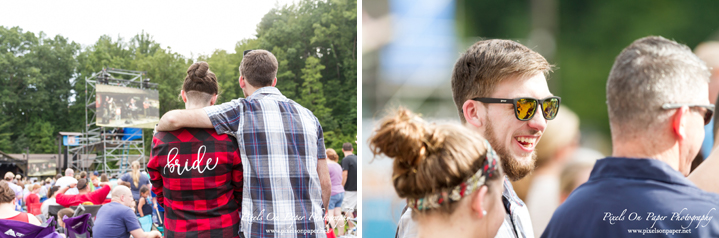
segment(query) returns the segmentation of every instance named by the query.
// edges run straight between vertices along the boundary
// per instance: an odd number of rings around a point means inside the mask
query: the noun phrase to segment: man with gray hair
[[[65,176],[58,179],[55,184],[56,186],[60,186],[60,188],[67,187],[68,187],[73,184],[77,184],[78,180],[74,178],[74,170],[71,168],[67,168],[65,172]],[[64,193],[67,195],[74,195],[79,194],[79,190],[75,187],[69,189]]]
[[[616,60],[608,78],[606,91],[613,148],[612,156],[597,161],[587,182],[576,189],[556,211],[541,237],[655,237],[671,235],[698,237],[719,237],[719,222],[712,220],[719,206],[719,195],[702,191],[685,177],[689,174],[692,161],[698,153],[704,134],[703,126],[710,120],[714,107],[708,100],[709,71],[705,64],[686,46],[661,37],[651,36],[637,40],[622,51]]]

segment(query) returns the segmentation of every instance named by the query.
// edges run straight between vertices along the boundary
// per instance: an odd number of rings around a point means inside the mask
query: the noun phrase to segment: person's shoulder
[[[237,146],[237,141],[235,137],[229,134],[218,134],[215,129],[207,128],[184,128],[187,134],[183,135],[188,138],[182,140],[182,142],[190,142],[202,144],[209,143],[231,143]]]
[[[244,98],[237,98],[226,102],[205,107],[202,109],[209,110],[207,109],[227,108],[232,108],[243,107],[243,104],[250,102],[251,100]]]
[[[181,138],[182,136],[192,132],[198,129],[192,128],[182,128],[172,131],[160,131],[153,135],[153,141],[155,142],[155,146],[158,146],[164,144],[175,142],[181,142]]]
[[[117,212],[122,213],[128,211],[131,213],[132,213],[132,209],[124,205],[117,202],[111,202],[102,206],[101,208],[105,208],[108,210]]]

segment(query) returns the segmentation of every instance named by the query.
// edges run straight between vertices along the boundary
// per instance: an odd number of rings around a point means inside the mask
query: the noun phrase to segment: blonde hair
[[[132,173],[131,171],[131,176],[133,180],[133,185],[134,183],[135,187],[139,187],[140,171],[140,164],[138,161],[134,161],[131,165]]]
[[[459,125],[435,125],[424,122],[420,117],[405,109],[400,108],[397,113],[384,119],[371,137],[369,145],[371,150],[375,155],[382,154],[394,159],[392,180],[396,191],[400,197],[414,199],[422,198],[428,195],[449,189],[458,185],[470,178],[480,170],[487,159],[486,155],[487,151],[484,138],[477,134]],[[488,177],[484,184],[502,177],[500,170],[494,170],[496,174]],[[455,208],[454,203],[445,203],[441,206],[450,214]]]

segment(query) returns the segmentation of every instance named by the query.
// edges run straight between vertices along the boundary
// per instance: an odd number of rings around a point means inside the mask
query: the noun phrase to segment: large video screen
[[[159,99],[158,92],[153,90],[146,90],[135,88],[124,87],[96,84],[96,125],[104,127],[127,127],[152,128],[159,122]]]
[[[55,156],[50,157],[33,158],[28,161],[28,167],[27,176],[52,176],[56,174],[57,160]]]

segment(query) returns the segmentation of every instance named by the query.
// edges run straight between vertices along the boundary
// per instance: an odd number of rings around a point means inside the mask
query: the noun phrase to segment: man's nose
[[[542,111],[542,107],[540,106],[541,107],[537,107],[535,114],[528,122],[528,126],[539,131],[543,133],[546,128],[547,124],[547,120],[545,119],[543,114]]]

